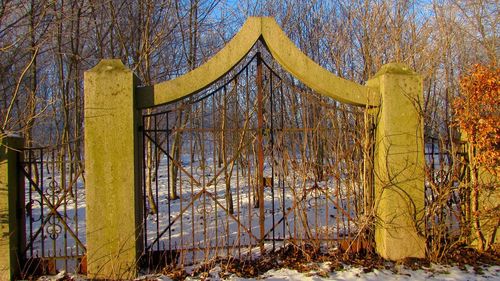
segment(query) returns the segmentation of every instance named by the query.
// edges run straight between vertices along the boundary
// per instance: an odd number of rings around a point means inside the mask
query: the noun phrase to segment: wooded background
[[[138,75],[143,85],[149,85],[177,77],[200,65],[225,45],[239,29],[248,16],[273,16],[302,51],[322,66],[339,76],[363,84],[384,64],[390,62],[406,63],[424,77],[424,113],[426,136],[450,135],[449,125],[452,120],[451,100],[458,94],[460,76],[475,63],[492,63],[497,61],[499,22],[498,1],[353,1],[349,0],[329,1],[256,1],[202,0],[167,1],[143,0],[85,1],[17,1],[1,0],[0,8],[0,134],[23,134],[28,146],[52,145],[82,139],[83,113],[83,73],[105,58],[119,58]]]

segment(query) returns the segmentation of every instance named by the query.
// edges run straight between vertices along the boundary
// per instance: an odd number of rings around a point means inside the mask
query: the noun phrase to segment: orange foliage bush
[[[468,75],[461,78],[460,82],[461,90],[461,95],[454,101],[455,119],[457,124],[462,132],[466,133],[469,144],[472,145],[475,151],[475,157],[478,165],[484,167],[500,178],[500,69],[494,65],[488,66],[478,64],[473,67]]]

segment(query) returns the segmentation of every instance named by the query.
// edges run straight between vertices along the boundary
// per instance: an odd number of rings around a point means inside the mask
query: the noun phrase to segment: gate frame
[[[142,252],[141,199],[140,167],[141,159],[141,138],[137,135],[140,128],[140,110],[172,102],[202,90],[226,74],[246,56],[257,40],[262,40],[276,61],[286,70],[316,92],[344,103],[372,108],[376,126],[376,137],[374,163],[374,208],[377,219],[375,230],[376,250],[384,258],[395,260],[411,257],[425,258],[425,239],[419,227],[424,207],[424,161],[422,105],[423,99],[422,78],[403,64],[387,64],[364,86],[338,77],[321,67],[301,52],[286,35],[273,18],[259,17],[250,17],[240,30],[226,46],[207,62],[196,69],[178,78],[147,87],[137,87],[137,78],[119,59],[103,60],[95,67],[85,72],[84,82],[85,102],[85,134],[87,209],[87,249],[88,277],[93,278],[131,278],[136,276],[139,256]]]
[[[25,246],[25,214],[24,177],[20,171],[19,166],[23,156],[22,149],[24,142],[22,138],[18,136],[5,136],[0,139],[0,254],[0,280],[13,280],[21,274],[23,259],[22,253]]]

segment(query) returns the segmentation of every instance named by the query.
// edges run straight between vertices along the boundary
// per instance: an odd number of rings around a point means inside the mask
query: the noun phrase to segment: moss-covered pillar
[[[19,169],[19,163],[22,159],[22,154],[19,149],[23,146],[23,138],[8,136],[0,139],[0,280],[12,280],[20,275],[22,256],[22,251],[25,247],[24,194],[24,181]]]
[[[425,240],[421,232],[423,228],[424,194],[424,156],[423,117],[421,113],[423,98],[422,78],[405,65],[392,63],[383,66],[379,72],[366,85],[380,92],[381,102],[376,118],[376,138],[374,161],[375,200],[375,213],[377,217],[375,233],[376,247],[377,252],[386,259],[397,260],[409,257],[425,258]]]
[[[135,106],[135,92],[137,79],[131,70],[125,67],[120,60],[102,60],[98,65],[85,73],[84,78],[85,108],[84,124],[85,148],[85,158],[87,239],[87,270],[90,278],[131,279],[137,274],[137,262],[142,248],[141,225],[140,158],[140,140],[138,136],[139,114]]]

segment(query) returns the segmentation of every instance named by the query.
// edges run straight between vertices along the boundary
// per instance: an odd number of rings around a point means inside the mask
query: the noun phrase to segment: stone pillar
[[[141,228],[142,218],[141,210],[140,171],[140,139],[138,135],[138,128],[140,121],[139,113],[135,105],[136,78],[132,71],[124,66],[120,60],[102,60],[99,64],[84,74],[85,112],[84,120],[86,196],[87,206],[86,210],[87,228],[87,262],[88,278],[132,279],[137,275],[137,262],[142,250]]]
[[[22,159],[22,154],[19,150],[23,147],[23,142],[22,138],[8,136],[0,139],[0,254],[0,280],[13,280],[20,275],[22,258],[22,251],[25,247],[24,194],[24,181],[19,169],[19,163]]]
[[[381,104],[375,119],[377,123],[374,162],[375,199],[375,212],[377,219],[375,232],[376,250],[382,257],[392,260],[400,260],[408,257],[425,258],[425,246],[423,214],[424,210],[424,154],[423,117],[421,113],[423,101],[423,93],[422,78],[406,66],[401,64],[392,63],[383,66],[373,78],[367,82],[367,86],[377,90],[380,94]]]

